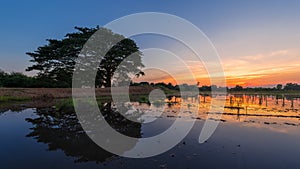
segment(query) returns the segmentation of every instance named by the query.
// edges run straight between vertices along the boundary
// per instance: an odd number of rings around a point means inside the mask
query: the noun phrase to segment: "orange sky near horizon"
[[[231,87],[238,85],[245,87],[273,87],[278,84],[295,83],[300,83],[299,69],[300,71],[300,62],[299,58],[300,54],[300,50],[296,49],[286,49],[265,53],[261,53],[253,55],[237,57],[233,59],[222,59],[221,55],[221,61],[223,66],[226,82],[226,86]],[[175,73],[168,74],[168,73],[157,70],[145,70],[146,76],[133,80],[136,82],[146,81],[155,83],[162,82],[176,84],[176,79],[182,82],[185,82],[189,84],[193,84],[196,81],[192,81],[193,77],[185,72],[178,71]],[[200,86],[207,85],[211,85],[209,76],[202,62],[200,60],[198,63],[194,62],[191,64],[187,63],[188,69],[192,72],[197,82],[200,82]]]

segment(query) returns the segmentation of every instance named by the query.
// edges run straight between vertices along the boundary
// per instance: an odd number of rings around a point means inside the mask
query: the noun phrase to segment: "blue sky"
[[[25,53],[30,51],[34,51],[37,47],[46,43],[45,39],[52,38],[62,38],[66,33],[74,31],[74,26],[83,26],[92,27],[98,25],[104,25],[109,22],[125,15],[140,12],[163,12],[173,14],[188,20],[197,26],[209,37],[216,47],[220,54],[226,70],[226,63],[228,67],[227,75],[232,76],[239,75],[238,71],[244,70],[247,64],[255,64],[257,61],[249,59],[241,65],[241,70],[232,70],[232,64],[239,64],[247,58],[256,57],[265,58],[275,53],[282,54],[286,54],[287,62],[280,61],[283,67],[288,64],[297,62],[295,55],[300,54],[295,50],[299,47],[300,41],[300,9],[300,1],[294,0],[268,0],[262,1],[258,0],[246,1],[233,0],[181,1],[169,0],[135,1],[131,0],[125,1],[106,1],[92,0],[81,1],[71,0],[59,1],[55,0],[49,1],[28,0],[24,1],[0,1],[0,8],[1,28],[0,35],[2,40],[0,42],[0,69],[7,71],[18,71],[23,72],[26,67],[30,65],[29,58]],[[258,65],[259,69],[255,70],[248,70],[252,72],[263,69],[262,65]],[[239,76],[249,75],[245,72]],[[281,65],[273,65],[275,68]]]

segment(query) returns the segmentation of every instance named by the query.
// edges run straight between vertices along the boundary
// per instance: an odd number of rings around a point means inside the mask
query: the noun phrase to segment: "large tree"
[[[112,31],[105,28],[89,28],[75,27],[76,32],[66,34],[64,38],[60,40],[54,39],[48,39],[48,44],[40,47],[35,51],[26,53],[32,58],[33,65],[25,69],[28,71],[38,71],[38,76],[42,81],[46,81],[53,84],[57,87],[71,87],[72,81],[72,76],[76,62],[76,59],[87,41],[95,32],[100,33],[105,37],[109,37],[102,42],[102,47],[110,46],[114,39],[123,39],[112,47],[108,49],[102,49],[108,52],[103,56],[99,56],[103,58],[101,63],[97,68],[96,85],[102,87],[100,86],[111,87],[111,81],[118,79],[118,75],[114,74],[121,62],[123,66],[118,72],[119,76],[121,76],[125,79],[129,79],[129,75],[133,73],[136,75],[143,75],[143,73],[140,69],[144,66],[141,61],[142,54],[134,41],[123,36],[112,32]],[[117,78],[113,79],[113,77]]]

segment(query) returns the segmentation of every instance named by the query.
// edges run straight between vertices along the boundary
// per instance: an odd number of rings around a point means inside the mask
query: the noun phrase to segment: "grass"
[[[60,100],[57,104],[56,102],[55,106],[57,111],[74,111],[73,99],[71,98],[67,99]]]
[[[149,95],[141,94],[143,95],[134,94],[130,94],[129,97],[131,101],[135,101],[141,103],[149,103],[150,102],[148,96]]]
[[[23,101],[30,100],[30,97],[21,97],[7,96],[0,96],[0,102],[16,101]]]
[[[96,96],[96,98],[97,102],[101,101],[99,102],[103,101],[102,102],[108,101],[107,102],[112,100],[112,96],[108,95],[103,95],[105,96]]]

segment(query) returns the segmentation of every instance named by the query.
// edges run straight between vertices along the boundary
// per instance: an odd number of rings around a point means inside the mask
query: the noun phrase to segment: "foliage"
[[[38,78],[47,83],[47,84],[51,83],[60,87],[71,87],[72,83],[72,77],[77,57],[82,53],[87,56],[93,53],[98,53],[104,51],[109,51],[102,55],[98,55],[91,59],[99,59],[100,56],[103,57],[102,62],[97,67],[98,72],[96,78],[97,86],[102,87],[102,86],[109,87],[113,78],[115,71],[121,62],[124,64],[124,68],[119,71],[119,76],[115,76],[117,80],[121,76],[128,79],[127,75],[131,73],[137,73],[138,76],[143,73],[139,70],[144,66],[141,62],[141,58],[142,54],[133,40],[128,39],[121,35],[113,33],[112,31],[105,28],[89,28],[75,27],[76,31],[77,32],[69,33],[61,40],[53,39],[48,39],[48,44],[40,47],[36,51],[26,53],[31,57],[34,64],[26,69],[27,71],[38,70]],[[92,51],[87,51],[90,53],[85,53],[86,48],[83,50],[84,45],[87,43],[89,38],[95,38],[95,36],[101,34],[100,40],[100,45],[98,45],[96,49],[92,48]],[[113,46],[109,46],[114,43],[117,38],[121,40]],[[127,59],[128,56],[133,54],[134,56]],[[96,60],[90,60],[91,64]],[[93,34],[97,32],[94,36]]]
[[[276,89],[278,90],[282,90],[283,86],[282,84],[277,84]]]
[[[243,91],[244,88],[242,86],[238,85],[235,86],[235,87],[230,90],[233,91]]]
[[[33,77],[27,76],[22,73],[18,72],[6,73],[5,72],[0,70],[0,87],[13,87],[32,88],[45,87],[49,88],[66,87],[68,86],[64,83],[52,82],[54,81],[47,79],[49,78],[41,77]]]
[[[3,84],[7,75],[4,71],[0,70],[0,87],[3,87],[5,85]]]
[[[18,73],[14,72],[9,74],[2,71],[0,71],[0,87],[22,87],[27,88],[25,87],[30,87],[34,86],[35,80],[34,78],[30,77],[27,76],[21,73]]]
[[[300,85],[299,85],[296,83],[287,83],[285,87],[284,86],[284,90],[300,90]]]
[[[276,87],[269,88],[257,87],[252,88],[250,87],[245,87],[245,88],[239,85],[237,85],[233,88],[223,87],[219,87],[215,85],[208,86],[206,85],[199,87],[198,88],[200,92],[209,92],[213,89],[216,91],[225,89],[230,92],[276,92],[283,91],[281,92],[294,91],[300,91],[300,85],[299,85],[296,83],[288,83],[284,86],[281,84],[276,85]],[[168,90],[179,91],[181,86],[181,88],[192,88],[194,85],[183,84],[179,85],[173,85],[170,83],[167,84],[162,82],[157,83],[141,82],[139,83],[131,83],[131,86],[147,86],[158,87],[165,91]]]

